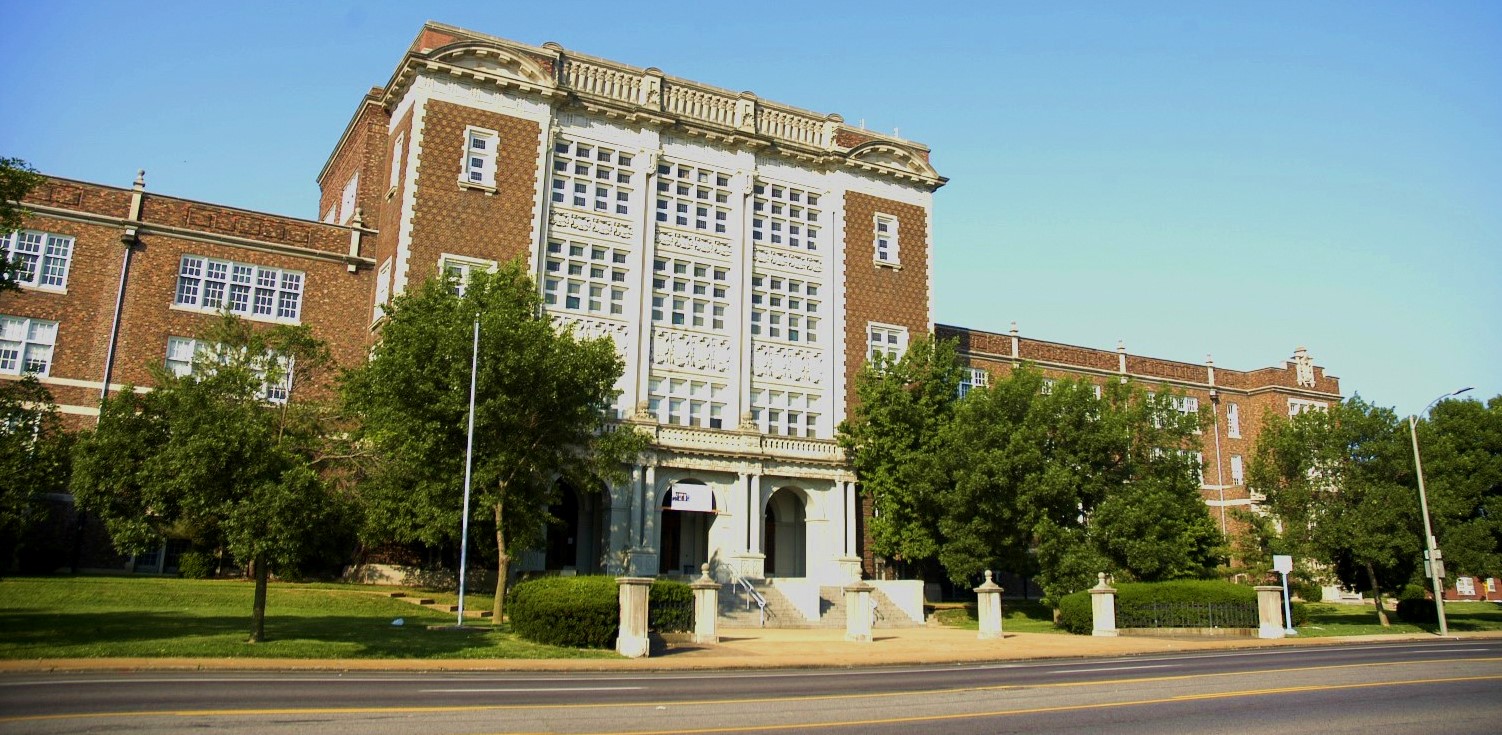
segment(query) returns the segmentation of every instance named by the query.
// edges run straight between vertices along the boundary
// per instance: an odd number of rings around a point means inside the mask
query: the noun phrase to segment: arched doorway
[[[764,542],[766,551],[765,567],[769,576],[782,577],[806,577],[806,527],[805,502],[800,492],[792,488],[780,488],[772,494],[766,505]]]
[[[716,516],[716,506],[712,490],[702,481],[689,479],[674,482],[660,499],[661,518],[659,538],[659,574],[697,574],[701,565],[709,561],[709,530]]]
[[[549,508],[549,513],[557,522],[548,524],[545,548],[545,569],[552,571],[576,571],[584,575],[601,571],[604,557],[606,525],[605,520],[608,497],[605,492],[580,492],[567,482],[558,481],[558,498]]]

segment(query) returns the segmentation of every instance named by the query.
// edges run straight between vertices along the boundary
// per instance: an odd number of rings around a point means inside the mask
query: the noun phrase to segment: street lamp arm
[[[1466,387],[1443,395],[1433,400],[1418,414],[1410,416],[1409,423],[1424,528],[1426,552],[1429,560],[1431,580],[1435,602],[1440,635],[1449,635],[1443,600],[1443,570],[1442,557],[1433,534],[1426,494],[1416,427],[1418,418],[1443,400],[1462,394],[1473,388]]]

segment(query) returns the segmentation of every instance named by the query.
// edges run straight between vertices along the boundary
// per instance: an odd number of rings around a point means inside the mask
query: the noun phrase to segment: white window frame
[[[464,137],[459,179],[460,186],[478,188],[492,191],[496,189],[496,182],[499,136],[497,131],[473,126],[467,126]]]
[[[341,193],[338,220],[338,224],[347,224],[353,218],[357,208],[358,196],[358,190],[360,174],[357,170],[348,181]]]
[[[648,411],[659,423],[713,429],[735,429],[734,425],[726,426],[727,402],[727,384],[720,381],[674,376],[657,376],[649,379],[648,396]]]
[[[0,374],[49,376],[54,360],[54,354],[59,326],[59,322],[16,316],[0,315]]]
[[[306,272],[189,254],[181,257],[178,277],[174,295],[173,308],[210,313],[218,312],[222,309],[251,320],[295,324],[300,323],[302,299],[306,284]]]
[[[169,336],[164,366],[177,377],[184,377],[192,373],[195,361],[202,356],[214,357],[218,346],[196,338]],[[281,372],[281,379],[275,384],[265,381],[265,365],[252,365],[252,371],[262,377],[261,389],[258,397],[270,403],[281,404],[288,401],[292,387],[292,360],[269,351],[265,354],[267,362],[276,361]]]
[[[751,417],[762,433],[771,435],[812,438],[819,438],[823,431],[821,423],[822,415],[819,410],[822,395],[804,390],[768,387],[764,388],[753,388],[751,392]]]
[[[1240,439],[1241,437],[1239,414],[1239,407],[1237,403],[1232,402],[1227,404],[1227,438]]]
[[[655,217],[658,224],[728,237],[732,196],[732,178],[729,173],[685,163],[662,161],[658,163],[655,196]]]
[[[902,326],[873,322],[869,322],[866,330],[867,340],[867,348],[866,353],[868,360],[873,359],[879,354],[884,355],[891,361],[899,359],[906,351],[909,341],[907,328]]]
[[[753,245],[769,245],[800,250],[817,251],[821,249],[823,228],[820,218],[823,210],[819,207],[820,193],[794,186],[758,179],[753,186],[751,232]]]
[[[1308,411],[1315,410],[1323,411],[1328,409],[1328,403],[1309,399],[1289,398],[1288,401],[1289,417],[1292,418]]]
[[[392,147],[388,181],[388,195],[395,190],[399,182],[401,171],[402,156],[405,146],[405,130],[397,134]]]
[[[378,272],[372,321],[373,324],[384,317],[390,299],[392,264],[392,258],[389,257],[382,262]]]
[[[549,308],[625,319],[630,285],[633,281],[630,265],[631,251],[624,247],[554,237],[547,241],[542,282],[544,304]]]
[[[873,258],[876,265],[895,267],[900,266],[899,219],[894,215],[882,213],[876,213],[873,218]]]
[[[550,179],[550,200],[553,204],[589,211],[625,216],[632,215],[632,195],[635,189],[633,164],[637,155],[613,145],[603,145],[590,141],[559,137],[554,141],[553,170]]]
[[[493,273],[497,271],[499,265],[496,261],[448,253],[444,253],[439,257],[438,268],[438,275],[442,278],[453,278],[454,282],[450,285],[450,289],[456,296],[463,297],[472,274],[477,270]]]
[[[989,386],[989,372],[983,368],[968,367],[963,369],[957,393],[959,398],[963,398],[972,390],[976,388],[984,388]]]
[[[730,272],[728,266],[700,262],[688,259],[660,256],[654,260],[652,303],[651,317],[654,322],[676,327],[718,332],[726,331],[729,306]]]
[[[1245,484],[1244,465],[1242,456],[1238,454],[1230,456],[1230,469],[1232,484],[1239,486]]]
[[[76,241],[75,237],[36,230],[19,230],[0,235],[0,258],[8,258],[13,267],[14,282],[21,287],[54,292],[65,293]]]
[[[821,323],[819,283],[794,277],[754,272],[751,281],[750,333],[758,340],[774,340],[792,343],[817,344],[819,327]]]

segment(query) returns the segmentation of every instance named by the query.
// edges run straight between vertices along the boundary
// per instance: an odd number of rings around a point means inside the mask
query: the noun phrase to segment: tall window
[[[664,224],[718,234],[726,234],[728,225],[730,192],[730,178],[728,174],[680,163],[661,163],[658,167],[655,220]]]
[[[262,400],[274,403],[285,403],[288,399],[292,385],[292,361],[269,351],[264,358],[251,363],[251,370],[262,379],[259,396]],[[179,337],[169,337],[165,365],[168,370],[180,377],[188,375],[193,371],[195,358],[215,357],[216,345],[198,339]],[[276,379],[271,381],[266,380],[268,372],[274,372]],[[221,361],[228,357],[218,356]]]
[[[462,183],[494,188],[495,182],[497,163],[498,135],[495,131],[471,126],[466,129],[464,162],[462,168]]]
[[[769,244],[799,249],[818,250],[820,223],[819,194],[786,185],[757,182],[754,187],[752,227],[752,240],[756,245]]]
[[[557,240],[548,240],[543,283],[545,304],[575,311],[622,316],[625,312],[625,300],[629,282],[628,251],[603,245]]]
[[[661,423],[717,429],[724,428],[724,416],[726,409],[725,395],[726,384],[717,382],[679,378],[652,378],[649,383],[649,411]]]
[[[817,284],[780,276],[757,274],[752,277],[751,335],[792,342],[817,343],[817,328],[819,324],[819,288]]]
[[[551,190],[552,202],[579,208],[622,215],[630,215],[630,195],[633,189],[632,155],[612,148],[590,143],[559,139],[555,144]]]
[[[908,338],[907,329],[903,327],[870,323],[868,327],[868,357],[874,360],[883,355],[890,360],[896,360],[904,353],[907,346]]]
[[[989,384],[989,372],[982,368],[965,368],[961,374],[961,379],[958,388],[958,396],[962,398],[966,396],[972,389],[987,387]]]
[[[0,316],[0,373],[14,375],[30,373],[45,376],[49,374],[52,361],[58,326],[57,322],[22,317]]]
[[[724,330],[727,307],[728,269],[681,259],[659,258],[654,261],[652,313],[653,321],[720,331]]]
[[[353,218],[357,204],[359,177],[358,170],[347,182],[341,194],[340,208],[337,222],[341,224],[347,223]]]
[[[48,289],[65,289],[74,243],[74,237],[30,230],[23,230],[0,235],[0,257],[8,256],[15,269],[16,282],[20,285]]]
[[[760,430],[768,434],[817,438],[819,431],[818,394],[777,389],[756,389],[751,392],[752,406],[751,413]]]
[[[396,187],[400,177],[401,169],[402,155],[405,144],[405,131],[398,133],[393,144],[391,155],[388,186],[392,188]]]
[[[1241,455],[1232,455],[1230,462],[1230,472],[1233,485],[1244,485],[1244,470],[1243,459]]]
[[[299,321],[304,279],[303,272],[207,258],[194,255],[184,255],[181,261],[175,300],[176,305],[207,311],[226,309],[233,313],[251,318],[295,323]]]
[[[877,214],[874,219],[874,257],[877,263],[888,265],[897,265],[899,261],[898,221],[893,215]]]
[[[380,266],[377,279],[374,310],[372,322],[377,321],[383,317],[390,297],[392,258],[387,258]]]
[[[1240,438],[1239,406],[1235,403],[1229,403],[1227,407],[1227,436],[1230,438]]]

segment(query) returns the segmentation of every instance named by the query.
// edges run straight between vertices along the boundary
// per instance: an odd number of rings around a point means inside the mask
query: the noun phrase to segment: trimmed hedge
[[[1435,603],[1432,599],[1422,598],[1399,599],[1396,606],[1396,615],[1400,621],[1412,624],[1437,624],[1439,619]]]
[[[536,578],[515,584],[508,596],[508,616],[513,632],[525,639],[544,644],[578,648],[613,648],[619,630],[619,591],[615,578],[601,575],[568,577],[554,576]],[[693,626],[693,598],[691,588],[685,583],[666,580],[655,580],[649,594],[649,618],[651,630],[659,633],[691,630]]]
[[[211,554],[200,551],[188,551],[181,554],[178,565],[180,576],[187,579],[208,579],[213,577],[217,567],[217,559]]]
[[[1251,587],[1222,581],[1202,580],[1183,580],[1155,583],[1123,583],[1115,585],[1117,616],[1134,613],[1152,603],[1214,603],[1219,604],[1256,603],[1256,591]],[[1093,615],[1089,591],[1081,591],[1067,595],[1060,600],[1058,627],[1075,634],[1090,634],[1093,629]],[[1306,624],[1308,617],[1307,608],[1300,602],[1294,602],[1290,608],[1294,626]]]

